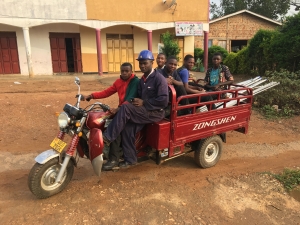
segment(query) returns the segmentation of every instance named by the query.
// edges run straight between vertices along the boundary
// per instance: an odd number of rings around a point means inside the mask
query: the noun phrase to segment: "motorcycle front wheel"
[[[74,170],[74,166],[71,159],[69,162],[66,169],[65,173],[64,173],[60,183],[55,183],[55,180],[58,174],[61,167],[59,163],[58,158],[54,158],[43,164],[36,163],[32,168],[29,174],[28,179],[28,186],[30,190],[37,198],[42,199],[47,198],[60,192],[66,187],[71,180],[73,175]]]

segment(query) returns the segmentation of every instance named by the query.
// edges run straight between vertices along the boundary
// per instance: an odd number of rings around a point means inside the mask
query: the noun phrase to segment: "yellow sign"
[[[63,141],[56,137],[51,143],[50,146],[51,147],[58,152],[61,153],[67,144],[68,143],[63,142]]]

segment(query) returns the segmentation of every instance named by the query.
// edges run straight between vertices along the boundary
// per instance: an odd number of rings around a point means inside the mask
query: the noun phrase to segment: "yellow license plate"
[[[51,147],[58,152],[61,153],[67,144],[68,143],[63,142],[63,141],[56,137],[51,143],[50,146]]]

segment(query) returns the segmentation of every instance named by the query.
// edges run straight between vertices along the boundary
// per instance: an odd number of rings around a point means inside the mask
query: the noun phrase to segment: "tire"
[[[53,184],[61,166],[58,161],[58,158],[54,158],[43,164],[36,163],[32,168],[29,174],[28,179],[28,186],[30,190],[37,198],[42,199],[47,198],[60,192],[66,187],[71,180],[74,172],[74,166],[72,160],[70,160],[67,166],[65,173],[62,178],[62,182],[59,184]]]
[[[195,150],[194,157],[195,161],[197,165],[203,168],[208,168],[214,166],[219,160],[221,156],[223,148],[223,143],[221,138],[217,135],[218,136],[214,136],[201,140],[198,146],[200,146]]]

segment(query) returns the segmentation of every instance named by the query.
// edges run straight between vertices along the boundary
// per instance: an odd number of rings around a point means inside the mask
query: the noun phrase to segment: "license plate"
[[[50,146],[51,147],[58,152],[61,153],[67,144],[68,143],[63,142],[63,141],[56,137],[51,143]]]

